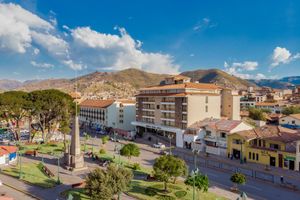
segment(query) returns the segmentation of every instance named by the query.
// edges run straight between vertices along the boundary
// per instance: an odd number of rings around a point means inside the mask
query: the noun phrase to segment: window
[[[294,121],[293,119],[292,124],[295,124],[295,120]]]
[[[263,147],[266,147],[266,143],[264,139],[263,142]]]
[[[270,148],[273,149],[279,150],[280,149],[280,145],[276,144],[270,144]]]
[[[254,139],[253,141],[253,145],[257,146],[257,139]]]
[[[241,140],[237,139],[233,139],[233,143],[236,144],[241,144]]]
[[[205,106],[205,111],[208,112],[208,106]]]
[[[208,96],[206,96],[205,101],[205,103],[208,103]]]
[[[254,161],[255,157],[255,153],[252,153],[252,158]]]
[[[221,138],[226,138],[226,133],[225,132],[221,132]]]
[[[248,156],[250,160],[251,158],[251,152],[249,152],[249,156]]]
[[[286,159],[284,159],[284,167],[288,168],[289,161]]]
[[[259,145],[261,148],[261,140],[259,140]]]
[[[206,131],[206,135],[209,136],[211,136],[211,131]]]
[[[257,152],[256,157],[256,161],[260,160],[259,159],[259,156]]]
[[[159,109],[160,109],[160,105],[157,105],[156,108]]]

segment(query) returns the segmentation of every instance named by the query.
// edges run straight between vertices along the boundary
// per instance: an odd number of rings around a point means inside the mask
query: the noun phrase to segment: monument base
[[[73,171],[77,171],[86,169],[87,168],[84,164],[84,156],[83,154],[75,155],[70,155],[69,153],[65,153],[64,158],[65,156],[65,167],[69,169],[72,169]]]

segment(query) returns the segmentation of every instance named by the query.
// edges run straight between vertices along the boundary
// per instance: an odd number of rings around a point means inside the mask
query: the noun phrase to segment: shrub
[[[155,191],[156,190],[150,187],[149,187],[145,189],[145,194],[149,196],[154,196],[158,193]]]
[[[139,163],[134,163],[132,167],[133,170],[140,170],[141,168]]]
[[[166,195],[159,195],[158,198],[158,200],[176,200],[176,198],[172,196]]]
[[[175,196],[178,198],[182,198],[186,196],[187,194],[187,192],[182,190],[180,191],[175,192]]]
[[[100,149],[99,152],[99,154],[105,154],[107,152],[103,149]]]
[[[239,184],[244,184],[246,182],[246,178],[244,174],[240,173],[236,173],[232,175],[230,179],[233,183],[237,184],[241,185]]]

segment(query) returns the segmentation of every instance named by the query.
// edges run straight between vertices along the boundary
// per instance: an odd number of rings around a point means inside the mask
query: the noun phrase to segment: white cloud
[[[300,58],[300,53],[297,53],[293,55],[291,53],[288,49],[281,47],[277,47],[273,50],[272,59],[271,67],[275,67],[281,64],[285,64],[290,63],[290,62]]]
[[[193,28],[194,31],[198,31],[203,30],[207,28],[213,28],[217,26],[217,24],[216,23],[212,23],[210,19],[206,17],[207,18],[204,18],[198,22],[196,24]]]
[[[61,32],[56,28],[57,22],[55,13],[50,11],[51,16],[47,21],[13,3],[8,4],[0,3],[0,50],[3,49],[18,53],[26,53],[27,49],[31,49],[29,56],[42,56],[45,54],[53,59],[73,69],[77,70],[85,68],[118,70],[128,68],[136,68],[152,72],[167,73],[178,73],[180,66],[174,63],[174,59],[171,55],[167,54],[151,52],[144,52],[142,49],[142,42],[134,39],[128,34],[124,28],[116,27],[120,34],[108,34],[95,31],[88,27],[78,27],[71,30],[67,25],[63,25],[63,29],[67,32]],[[203,23],[209,23],[209,19],[203,19]],[[42,63],[30,63],[34,65],[44,64]],[[48,65],[39,65],[43,67]]]
[[[53,64],[47,63],[38,63],[35,61],[31,61],[31,63],[30,61],[31,65],[39,68],[46,68],[44,69],[48,68],[52,68],[55,66]]]
[[[47,31],[54,28],[49,22],[42,19],[36,15],[24,9],[18,5],[12,3],[6,4],[0,3],[0,49],[8,50],[19,53],[25,53],[27,48],[31,46],[32,39],[31,32],[32,30]]]
[[[254,74],[244,73],[247,72],[256,70],[258,66],[258,62],[252,61],[246,61],[242,63],[238,62],[235,62],[231,64],[229,64],[226,62],[224,62],[224,66],[225,70],[224,71],[230,74],[238,77],[244,79],[263,79],[267,77],[265,75],[261,73]]]
[[[74,42],[72,45],[72,53],[75,55],[81,55],[81,61],[89,66],[95,66],[102,68],[118,70],[128,68],[136,68],[152,72],[169,73],[178,73],[179,66],[174,63],[173,57],[167,54],[155,53],[149,53],[141,51],[141,42],[132,38],[126,31],[124,28],[118,28],[120,35],[114,35],[97,32],[88,27],[80,27],[70,31]]]

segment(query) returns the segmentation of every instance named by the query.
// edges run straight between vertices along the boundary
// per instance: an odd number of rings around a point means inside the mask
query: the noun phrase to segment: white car
[[[161,143],[156,143],[158,144],[153,144],[153,147],[156,148],[164,149],[165,147],[165,145]]]

